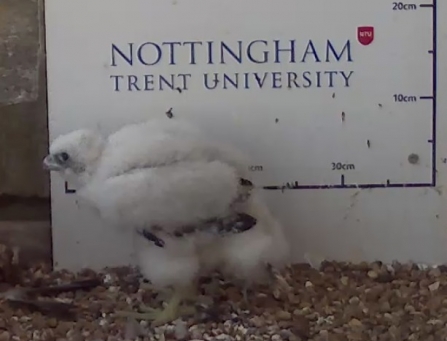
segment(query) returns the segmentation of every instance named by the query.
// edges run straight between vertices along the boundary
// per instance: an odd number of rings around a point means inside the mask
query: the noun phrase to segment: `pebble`
[[[265,323],[264,319],[262,319],[262,318],[258,316],[254,316],[254,317],[250,319],[250,321],[254,326],[260,328],[258,327],[262,327]]]
[[[329,335],[329,334],[328,330],[322,329],[324,330],[320,330],[319,334],[322,336],[327,339]]]
[[[271,341],[281,341],[282,339],[283,338],[279,335],[277,334],[274,334],[273,336],[272,334]]]
[[[129,339],[133,340],[134,339],[140,335],[140,325],[136,320],[132,318],[128,318],[125,329],[124,336],[125,334],[125,339]]]
[[[358,304],[360,300],[357,296],[354,296],[350,298],[349,301],[350,304]]]
[[[188,330],[185,322],[180,320],[177,320],[175,324],[175,326],[174,335],[177,340],[182,340],[187,338],[188,336]]]
[[[203,333],[199,328],[198,326],[193,326],[189,328],[190,337],[193,339],[202,339]]]
[[[11,340],[11,337],[10,332],[6,331],[2,331],[1,333],[0,331],[0,341],[7,341]]]
[[[345,276],[342,276],[340,280],[343,285],[347,286],[349,282],[349,278]]]
[[[395,264],[391,267],[377,263],[350,264],[331,262],[325,262],[319,270],[303,265],[292,266],[284,275],[291,286],[284,294],[273,296],[273,289],[267,286],[256,288],[249,295],[249,305],[241,303],[241,292],[239,287],[227,281],[218,282],[220,296],[213,296],[209,306],[215,310],[213,317],[200,321],[193,317],[154,329],[149,326],[146,321],[130,323],[125,319],[110,316],[116,309],[132,310],[140,303],[157,307],[163,302],[159,297],[146,290],[136,290],[137,284],[120,285],[124,280],[119,275],[113,274],[105,278],[105,285],[89,292],[78,291],[69,295],[62,294],[57,298],[61,300],[73,299],[73,303],[85,308],[87,312],[80,312],[78,322],[61,320],[57,318],[13,308],[6,304],[1,306],[3,318],[0,322],[0,341],[15,340],[98,341],[121,341],[125,335],[141,341],[186,340],[223,341],[230,340],[301,341],[305,340],[330,341],[363,340],[368,332],[368,340],[375,341],[395,340],[436,341],[443,338],[447,324],[447,300],[444,289],[447,285],[447,271],[438,269],[419,269],[414,265]],[[40,281],[55,283],[65,283],[80,276],[67,272],[52,273],[42,270],[38,276]],[[204,290],[203,297],[211,297],[209,290]],[[31,275],[24,283],[34,283]]]
[[[292,316],[292,314],[290,312],[282,310],[281,310],[276,313],[276,318],[279,320],[290,320]]]
[[[441,282],[437,281],[433,283],[428,286],[429,290],[431,291],[435,291],[439,289],[440,283]]]
[[[58,320],[55,318],[49,318],[47,321],[47,325],[52,328],[56,328],[58,325]]]
[[[378,273],[375,271],[373,270],[369,270],[367,274],[369,278],[374,279],[378,278]]]
[[[349,321],[349,326],[354,327],[359,327],[363,326],[362,322],[359,320],[355,318],[354,318]]]
[[[441,270],[437,267],[438,268],[434,268],[429,271],[429,276],[436,278],[440,277],[442,273]]]

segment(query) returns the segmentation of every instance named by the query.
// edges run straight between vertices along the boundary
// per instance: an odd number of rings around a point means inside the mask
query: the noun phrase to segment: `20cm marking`
[[[333,161],[332,166],[332,170],[355,170],[355,165],[353,164],[348,164],[339,162],[335,163]]]
[[[417,9],[417,5],[415,4],[411,4],[400,2],[393,2],[393,10],[415,10]]]
[[[417,97],[415,96],[408,96],[401,94],[394,94],[393,97],[395,102],[415,102],[417,101]]]

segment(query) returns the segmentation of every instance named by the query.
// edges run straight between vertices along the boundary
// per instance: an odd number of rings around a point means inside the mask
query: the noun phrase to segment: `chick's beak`
[[[51,154],[50,154],[46,156],[43,161],[43,168],[50,171],[57,171],[61,170],[61,169],[60,165],[59,165]]]

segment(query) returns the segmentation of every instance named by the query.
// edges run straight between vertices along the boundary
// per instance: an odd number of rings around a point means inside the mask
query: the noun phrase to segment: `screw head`
[[[419,161],[419,156],[417,154],[413,153],[408,156],[408,162],[411,164],[417,164]]]

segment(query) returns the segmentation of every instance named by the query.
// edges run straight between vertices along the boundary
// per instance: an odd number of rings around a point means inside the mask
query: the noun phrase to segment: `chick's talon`
[[[195,307],[191,306],[186,306],[180,307],[176,309],[168,306],[164,309],[156,309],[148,307],[139,307],[144,312],[126,311],[117,311],[115,316],[124,317],[129,317],[133,318],[137,320],[141,320],[152,321],[152,326],[154,327],[162,325],[168,323],[172,322],[180,317],[187,316],[194,314],[196,311]]]

